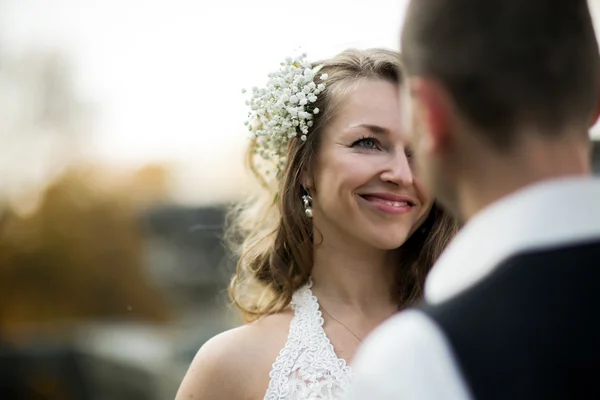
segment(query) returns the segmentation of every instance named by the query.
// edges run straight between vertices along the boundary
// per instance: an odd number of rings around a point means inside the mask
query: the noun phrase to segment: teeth
[[[398,207],[406,206],[409,204],[406,202],[399,202],[383,201],[383,203],[391,206]]]

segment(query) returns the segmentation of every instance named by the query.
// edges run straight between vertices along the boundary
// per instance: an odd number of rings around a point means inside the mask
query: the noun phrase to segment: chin
[[[384,231],[375,236],[378,237],[372,237],[370,241],[375,248],[382,250],[387,250],[389,251],[394,250],[402,246],[408,239],[408,234],[401,234],[389,235],[385,236],[381,234],[386,232]]]
[[[379,248],[382,250],[385,250],[390,251],[395,250],[401,247],[406,241],[407,240],[401,240],[403,241],[398,241],[393,243],[389,242],[391,243],[382,244]]]
[[[360,240],[364,243],[369,245],[376,249],[388,251],[394,250],[402,246],[412,234],[412,225],[406,221],[380,221],[365,220],[361,221],[356,221],[356,226],[363,227],[360,230]]]

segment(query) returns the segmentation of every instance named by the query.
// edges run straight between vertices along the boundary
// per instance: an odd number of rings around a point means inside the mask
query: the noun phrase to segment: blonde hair
[[[316,117],[305,143],[298,139],[292,139],[288,146],[287,162],[278,179],[269,181],[256,166],[255,143],[251,142],[247,155],[247,166],[260,183],[260,192],[255,196],[235,206],[228,217],[227,239],[238,260],[236,271],[229,287],[229,294],[233,302],[243,313],[244,318],[248,323],[264,315],[280,312],[288,307],[294,291],[307,282],[311,273],[313,261],[313,229],[310,220],[305,216],[301,198],[303,193],[300,181],[303,170],[309,172],[318,151],[323,129],[334,116],[345,95],[362,79],[382,79],[399,85],[402,79],[400,55],[392,51],[380,49],[361,50],[347,50],[331,59],[313,64],[322,66],[320,73],[328,74],[326,89],[319,96],[315,104],[321,111]],[[420,298],[425,277],[431,266],[456,229],[454,221],[435,205],[425,223],[401,248],[401,265],[399,265],[396,291],[400,308],[404,308]]]

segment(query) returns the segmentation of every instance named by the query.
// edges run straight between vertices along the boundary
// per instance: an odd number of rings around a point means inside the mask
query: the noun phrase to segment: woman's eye
[[[373,138],[363,138],[356,141],[352,144],[352,147],[356,147],[366,149],[378,149],[378,145],[377,141]]]

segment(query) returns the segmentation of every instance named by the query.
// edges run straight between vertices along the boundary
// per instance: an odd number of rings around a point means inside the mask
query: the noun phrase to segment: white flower
[[[300,57],[292,58],[288,57],[280,65],[279,70],[268,74],[268,79],[264,88],[253,87],[250,98],[246,103],[250,108],[248,120],[244,123],[256,139],[256,153],[266,161],[271,162],[279,170],[286,164],[287,142],[298,136],[305,142],[313,124],[314,115],[319,113],[318,107],[312,110],[306,108],[307,104],[317,102],[319,94],[326,88],[323,83],[314,83],[316,71],[310,63],[305,60],[306,55]],[[321,82],[328,77],[325,73],[319,76]],[[241,93],[247,93],[244,88]]]
[[[322,74],[321,74],[320,78],[322,81],[328,79],[328,74],[326,73]]]
[[[246,89],[244,88],[242,88],[241,92],[242,90],[242,94],[245,94],[246,93]]]

